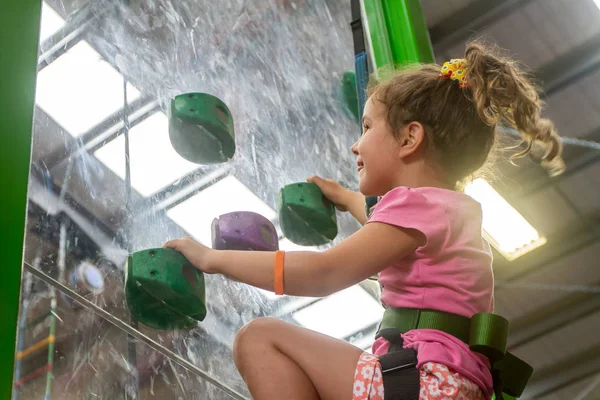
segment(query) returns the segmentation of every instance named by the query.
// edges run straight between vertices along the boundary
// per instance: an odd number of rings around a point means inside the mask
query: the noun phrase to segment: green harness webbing
[[[402,308],[386,308],[379,330],[390,328],[398,329],[402,333],[415,329],[435,329],[449,334],[456,337],[468,345],[471,350],[482,354],[488,358],[490,362],[496,398],[500,398],[501,392],[518,398],[524,390],[527,383],[533,372],[532,367],[506,350],[509,323],[505,318],[489,313],[479,313],[470,318],[450,313],[435,310]]]

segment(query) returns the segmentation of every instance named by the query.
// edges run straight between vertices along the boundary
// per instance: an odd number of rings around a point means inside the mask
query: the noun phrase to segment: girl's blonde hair
[[[393,73],[390,78],[369,87],[368,96],[384,105],[386,109],[386,119],[393,134],[398,134],[403,126],[412,121],[419,121],[425,128],[427,145],[443,180],[447,183],[456,187],[467,180],[474,178],[497,148],[498,127],[517,129],[527,148],[512,157],[521,157],[529,154],[533,146],[543,145],[544,154],[540,157],[542,164],[547,167],[552,175],[560,174],[565,167],[561,157],[562,148],[561,141],[551,121],[541,117],[542,102],[533,83],[514,61],[500,55],[497,49],[485,45],[477,40],[467,46],[465,56],[468,87],[462,88],[454,81],[440,77],[441,66],[435,64],[417,65]]]

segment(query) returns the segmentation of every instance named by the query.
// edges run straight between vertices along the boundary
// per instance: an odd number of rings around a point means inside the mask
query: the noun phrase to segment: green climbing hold
[[[294,243],[305,246],[312,246],[325,244],[334,239],[338,233],[335,207],[323,194],[315,184],[301,182],[284,186],[280,191],[278,209],[280,223],[283,234]]]
[[[235,143],[234,124],[230,111],[224,102],[214,96],[204,93],[185,93],[177,96],[171,100],[169,111],[169,134],[172,146],[186,160],[199,164],[215,164],[225,162],[231,159],[235,152]]]
[[[198,270],[180,253],[172,249],[160,248],[136,252],[129,256],[125,269],[125,288],[127,305],[134,318],[145,325],[155,329],[182,329],[194,326],[206,317],[205,283],[203,274]]]
[[[347,115],[357,123],[359,118],[358,99],[356,85],[356,76],[354,71],[347,71],[342,75],[337,88],[337,94],[338,102],[341,104],[342,108]]]

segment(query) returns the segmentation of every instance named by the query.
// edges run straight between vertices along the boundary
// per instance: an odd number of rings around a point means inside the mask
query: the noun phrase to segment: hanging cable
[[[123,109],[123,123],[124,129],[123,133],[125,140],[125,204],[126,218],[130,218],[131,206],[131,191],[132,193],[131,180],[130,155],[130,148],[129,125],[127,87],[127,79],[124,77],[123,86],[124,100]],[[127,234],[129,234],[130,228],[127,229]]]
[[[128,81],[124,77],[123,84],[123,133],[125,141],[125,200],[124,233],[124,243],[126,243],[128,253],[132,252],[131,239],[133,230],[131,226],[132,221],[131,196],[132,191],[131,180],[130,151],[129,118],[129,112],[127,90]],[[135,371],[137,368],[137,358],[136,339],[128,333],[127,339],[128,341],[128,362]],[[131,375],[134,392],[134,400],[139,399],[139,383],[136,372]],[[134,329],[138,330],[138,325],[136,320],[130,316],[130,324]]]
[[[600,143],[594,142],[594,141],[579,139],[575,138],[561,137],[561,141],[565,144],[587,148],[600,151]]]
[[[594,150],[600,151],[600,143],[588,140],[581,139],[569,137],[561,137],[561,142],[566,145],[582,147]],[[521,137],[518,131],[512,128],[503,128],[501,131],[512,136],[517,137]]]

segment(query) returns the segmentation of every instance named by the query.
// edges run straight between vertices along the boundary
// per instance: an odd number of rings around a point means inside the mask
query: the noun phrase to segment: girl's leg
[[[321,400],[348,400],[353,398],[354,372],[362,350],[342,341],[285,322],[270,318],[258,318],[242,328],[236,337],[233,353],[235,362],[252,395],[254,400],[271,400],[275,399],[296,400],[306,400],[310,399]]]

